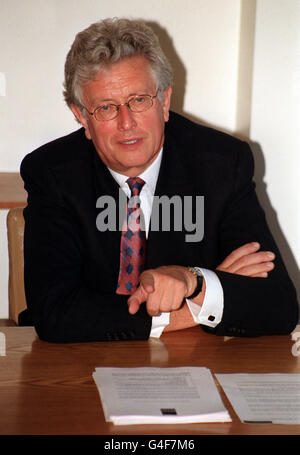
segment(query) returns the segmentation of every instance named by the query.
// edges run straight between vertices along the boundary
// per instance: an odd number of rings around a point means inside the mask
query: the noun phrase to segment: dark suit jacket
[[[150,334],[151,320],[143,305],[136,315],[129,315],[126,302],[128,297],[115,294],[119,268],[120,231],[98,232],[96,225],[97,210],[95,201],[102,195],[112,195],[117,202],[119,187],[97,154],[92,142],[86,139],[83,128],[73,133],[43,146],[25,157],[20,168],[28,195],[28,206],[24,209],[25,223],[24,255],[25,259],[25,283],[28,311],[20,315],[20,324],[34,323],[39,336],[43,339],[56,342],[70,342],[98,340],[146,339]],[[253,184],[253,158],[248,145],[230,136],[193,123],[172,112],[166,130],[163,157],[155,194],[171,196],[201,195],[205,196],[204,238],[198,243],[184,241],[187,231],[149,232],[146,269],[169,264],[200,266],[214,270],[231,251],[250,241],[259,241],[263,250],[270,250],[276,253],[275,268],[267,279],[246,277],[217,271],[224,291],[224,310],[222,322],[214,329],[202,328],[218,335],[241,336],[255,336],[265,334],[286,334],[293,330],[298,320],[298,308],[295,292],[266,223],[263,211],[258,203]]]

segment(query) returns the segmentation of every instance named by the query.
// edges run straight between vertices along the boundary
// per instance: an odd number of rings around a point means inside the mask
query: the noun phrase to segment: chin
[[[138,168],[140,167],[146,169],[151,163],[153,159],[153,157],[143,157],[138,154],[125,161],[121,162],[121,165],[125,168]]]

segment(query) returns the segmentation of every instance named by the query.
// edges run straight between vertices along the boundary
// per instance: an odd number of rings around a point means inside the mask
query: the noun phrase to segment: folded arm
[[[165,328],[164,332],[180,330],[197,325],[193,318],[185,300],[187,296],[191,295],[196,286],[196,278],[186,267],[178,266],[164,266],[156,269],[143,272],[140,281],[140,286],[136,292],[128,299],[128,306],[130,314],[135,314],[143,302],[146,302],[147,313],[151,316],[156,316],[161,312],[170,312],[170,324]],[[273,261],[275,257],[273,252],[258,251],[260,246],[256,241],[235,249],[216,269],[226,272],[251,277],[256,277],[267,278],[268,274],[274,267]],[[205,296],[206,287],[204,281],[201,293],[192,300],[201,307]]]
[[[298,306],[295,289],[289,277],[277,247],[267,225],[263,211],[257,199],[252,181],[253,173],[253,159],[252,154],[247,144],[242,144],[235,155],[236,159],[228,168],[232,174],[227,176],[227,181],[232,181],[232,193],[226,196],[226,203],[220,213],[217,236],[211,236],[210,242],[214,242],[217,247],[217,252],[214,267],[208,267],[215,272],[222,286],[224,297],[224,306],[222,320],[215,328],[202,325],[203,330],[219,335],[257,336],[267,334],[287,334],[293,330],[298,321]],[[167,330],[171,330],[173,326],[173,316],[181,314],[185,316],[180,319],[183,326],[193,324],[193,319],[187,310],[184,298],[189,294],[182,292],[177,302],[182,299],[182,305],[175,308],[170,304],[171,317],[170,324]],[[148,311],[152,312],[155,290],[146,297]],[[200,260],[190,265],[207,268],[207,265]],[[160,309],[155,301],[156,311],[166,311],[165,302]],[[196,303],[203,304],[203,294]],[[204,233],[204,243],[210,234]]]

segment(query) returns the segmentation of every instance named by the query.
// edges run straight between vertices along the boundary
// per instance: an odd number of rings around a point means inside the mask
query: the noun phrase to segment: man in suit
[[[219,335],[254,336],[265,334],[286,334],[293,330],[298,320],[298,308],[295,292],[256,197],[252,181],[253,159],[248,145],[230,136],[193,123],[177,114],[169,112],[172,89],[172,70],[152,30],[140,21],[114,19],[96,23],[77,35],[66,60],[65,73],[65,100],[82,127],[77,131],[43,146],[25,157],[20,168],[28,194],[28,206],[24,209],[25,223],[24,256],[25,260],[25,285],[28,310],[20,315],[20,324],[34,324],[41,339],[59,342],[146,339],[150,336],[158,337],[164,332],[199,325],[205,330]],[[184,219],[179,230],[175,225],[177,207],[170,211],[170,222],[166,230],[158,219],[158,229],[153,229],[153,201],[161,197],[185,203],[190,196],[191,202],[186,209],[181,205],[182,217],[188,217],[204,224],[203,235],[191,235],[189,226]],[[124,220],[104,226],[105,212],[114,220],[120,212],[120,195],[125,193],[131,202],[123,231],[117,228]],[[104,210],[102,203],[108,195],[115,202],[113,214]],[[204,196],[204,212],[199,214],[199,196]],[[129,220],[134,213],[137,230],[131,227]]]

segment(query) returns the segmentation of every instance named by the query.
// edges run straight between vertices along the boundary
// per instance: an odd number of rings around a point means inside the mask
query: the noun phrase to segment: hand
[[[222,263],[218,266],[216,270],[252,277],[261,277],[265,278],[268,277],[268,273],[274,268],[274,263],[272,262],[275,258],[275,253],[263,251],[258,252],[260,245],[256,242],[252,242],[244,245],[238,248],[228,255]]]
[[[146,302],[147,311],[150,316],[156,316],[161,312],[168,312],[178,310],[181,306],[186,296],[190,295],[194,290],[196,286],[196,278],[186,267],[178,266],[162,266],[155,269],[148,270],[143,272],[140,277],[140,286],[128,300],[129,313],[135,314],[143,302]]]

